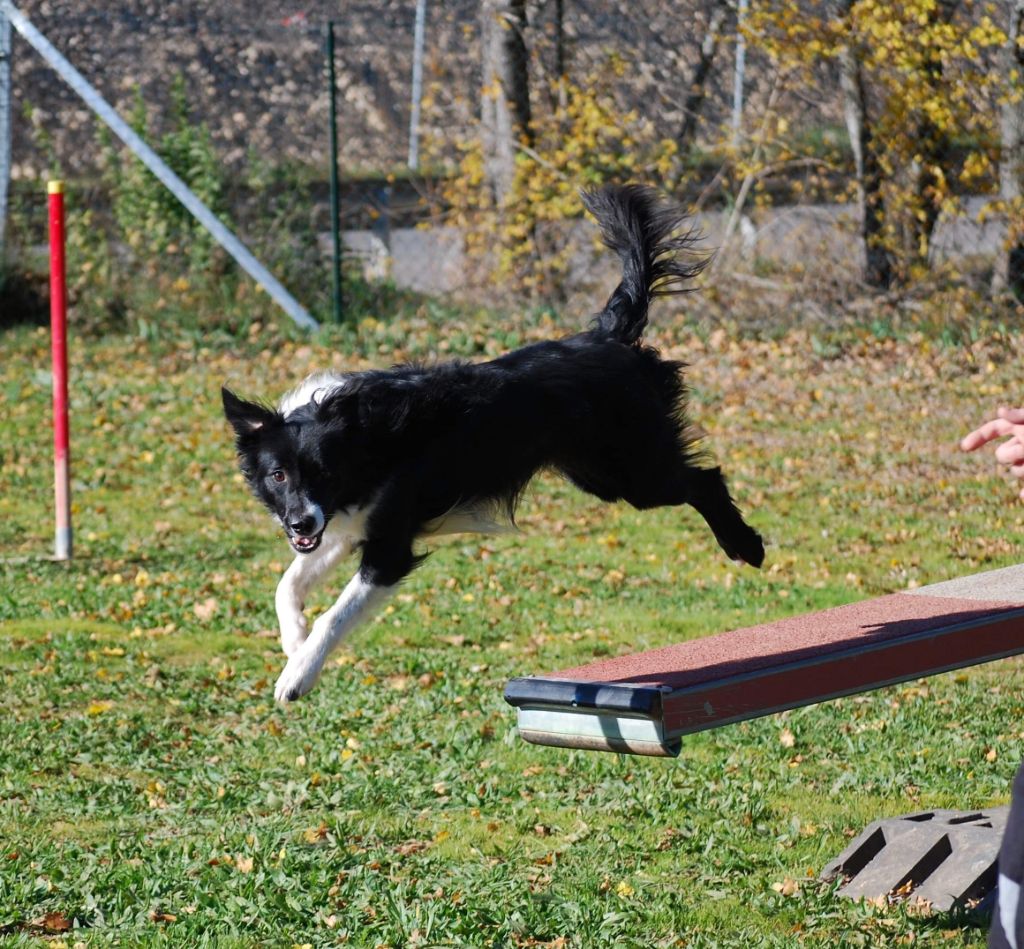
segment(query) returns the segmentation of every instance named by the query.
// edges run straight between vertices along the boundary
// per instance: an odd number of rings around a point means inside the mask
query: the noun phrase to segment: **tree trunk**
[[[481,129],[484,158],[484,177],[496,206],[500,208],[513,184],[516,151],[519,144],[532,145],[528,55],[524,35],[527,24],[525,0],[483,0],[481,31],[482,66]]]
[[[1024,0],[1011,0],[1007,43],[1004,49],[1003,64],[1006,100],[1001,112],[1001,145],[999,171],[1000,187],[1000,198],[1007,216],[1007,230],[1005,244],[996,262],[992,286],[993,293],[1011,292],[1019,301],[1024,301],[1024,229],[1018,219],[1021,209],[1021,199],[1024,192],[1024,49],[1020,44],[1024,36]]]
[[[918,119],[915,137],[919,147],[920,160],[912,163],[910,171],[915,204],[921,213],[907,218],[904,244],[907,260],[922,266],[927,267],[931,240],[940,214],[943,185],[933,169],[942,166],[950,144],[948,135],[938,127],[927,114],[922,113]],[[959,0],[940,0],[928,15],[934,23],[947,23],[951,21],[959,4]],[[924,74],[935,91],[943,78],[943,64],[940,56],[934,55],[924,62]]]
[[[852,39],[839,50],[840,83],[843,97],[844,114],[855,164],[860,234],[865,263],[863,277],[866,284],[877,289],[887,289],[892,285],[894,274],[891,256],[883,242],[885,209],[882,191],[883,174],[875,148],[864,85],[860,50]],[[841,0],[836,11],[839,17],[848,17],[853,0]]]
[[[677,140],[680,155],[685,157],[693,145],[701,112],[707,95],[707,84],[717,52],[719,37],[733,9],[732,0],[713,0],[709,15],[708,25],[702,42],[698,59],[687,87],[689,91],[683,108],[684,114],[683,122]]]

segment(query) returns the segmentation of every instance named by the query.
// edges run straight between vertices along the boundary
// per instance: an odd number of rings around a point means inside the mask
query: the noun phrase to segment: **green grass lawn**
[[[1002,400],[1022,400],[1021,337],[990,335],[967,347],[853,334],[826,349],[801,332],[737,341],[664,322],[659,344],[692,365],[693,411],[743,507],[771,545],[762,572],[726,562],[692,510],[607,508],[548,476],[536,483],[521,508],[521,534],[443,540],[388,610],[336,655],[314,693],[288,709],[273,706],[272,685],[283,664],[274,632],[273,591],[289,549],[236,475],[229,431],[218,415],[222,381],[246,395],[274,398],[313,367],[390,364],[400,337],[406,356],[444,350],[479,355],[549,330],[540,319],[509,332],[482,318],[439,336],[429,319],[390,329],[366,323],[358,350],[257,331],[248,338],[72,341],[72,411],[76,557],[69,565],[45,561],[52,539],[47,334],[19,328],[2,335],[0,394],[0,942],[12,945],[261,945],[634,947],[984,945],[985,926],[971,919],[840,901],[816,874],[868,820],[932,806],[971,808],[1004,802],[1024,747],[1024,663],[1009,660],[691,737],[676,761],[536,748],[519,741],[501,694],[505,680],[1020,561],[1023,509],[989,457],[961,457],[955,441]]]

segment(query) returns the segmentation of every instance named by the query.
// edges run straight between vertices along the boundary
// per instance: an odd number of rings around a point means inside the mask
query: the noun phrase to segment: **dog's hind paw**
[[[734,561],[757,568],[762,566],[765,556],[765,550],[762,538],[755,532],[751,531],[752,536],[746,539],[741,552],[734,552],[730,555]]]
[[[319,678],[323,665],[315,657],[301,651],[291,657],[277,681],[275,688],[275,700],[283,704],[295,701],[312,690]]]
[[[757,568],[762,566],[765,556],[765,550],[763,538],[740,519],[737,525],[727,532],[719,529],[712,525],[718,543],[729,558],[735,562]]]

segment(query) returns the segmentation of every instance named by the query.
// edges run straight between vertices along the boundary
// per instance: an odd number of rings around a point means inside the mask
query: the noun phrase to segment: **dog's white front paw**
[[[285,655],[290,658],[295,656],[306,640],[308,635],[307,620],[300,610],[293,613],[280,616],[280,637],[282,649]]]
[[[306,651],[300,651],[291,657],[276,683],[275,692],[275,700],[280,703],[292,702],[306,694],[317,684],[322,668],[322,663],[313,655]]]

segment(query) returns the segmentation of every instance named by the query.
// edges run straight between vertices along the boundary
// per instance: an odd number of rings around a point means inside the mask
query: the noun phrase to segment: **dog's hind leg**
[[[688,486],[687,502],[701,514],[713,532],[720,546],[731,559],[738,560],[755,567],[760,567],[764,559],[764,546],[761,536],[746,523],[731,497],[720,469],[695,469],[687,474]]]
[[[764,558],[764,546],[760,535],[744,521],[730,495],[720,468],[702,469],[689,467],[677,471],[669,478],[635,487],[623,493],[625,500],[639,509],[670,505],[689,504],[697,510],[709,525],[723,551],[732,559],[760,568]]]
[[[287,658],[293,656],[307,639],[307,622],[303,612],[306,599],[313,588],[351,552],[353,541],[350,537],[332,533],[329,526],[318,549],[312,552],[298,555],[282,576],[275,593],[275,606],[279,624],[282,649]]]

